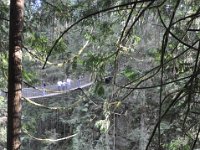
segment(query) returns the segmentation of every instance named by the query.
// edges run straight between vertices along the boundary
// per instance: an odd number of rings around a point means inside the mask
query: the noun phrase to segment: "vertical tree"
[[[15,150],[19,149],[21,144],[20,140],[21,126],[21,101],[22,79],[22,50],[21,52],[22,38],[23,18],[24,0],[11,0],[10,3],[10,27],[9,32],[10,30],[9,37],[9,69],[8,74],[9,72],[8,83],[8,111],[7,140],[7,149],[10,150]]]

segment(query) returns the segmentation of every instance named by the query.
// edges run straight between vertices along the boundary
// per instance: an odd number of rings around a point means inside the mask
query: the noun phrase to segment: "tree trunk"
[[[7,135],[7,150],[16,150],[20,149],[21,141],[20,143],[21,125],[21,102],[22,80],[22,53],[21,49],[22,45],[22,36],[23,22],[23,18],[24,0],[10,0],[10,19],[9,40],[9,61],[8,82],[8,114]]]

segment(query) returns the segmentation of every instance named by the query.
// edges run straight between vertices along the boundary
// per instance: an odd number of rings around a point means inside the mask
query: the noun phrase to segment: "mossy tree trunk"
[[[23,22],[23,18],[24,0],[11,0],[10,3],[10,19],[9,40],[9,61],[8,82],[8,115],[7,136],[7,149],[10,150],[16,150],[20,149],[21,141],[20,143],[21,123],[21,102],[22,80],[22,53],[21,49],[22,45],[22,34]]]

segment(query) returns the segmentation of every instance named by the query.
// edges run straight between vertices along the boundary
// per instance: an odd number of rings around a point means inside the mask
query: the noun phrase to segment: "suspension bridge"
[[[57,84],[58,83],[48,84],[44,87],[43,85],[34,87],[22,88],[22,96],[26,98],[33,99],[35,99],[45,97],[49,97],[59,95],[67,92],[72,91],[79,88],[84,88],[89,86],[93,83],[89,77],[85,77],[83,78],[82,78],[71,80],[70,86],[69,84],[67,87],[62,85],[60,89]],[[0,95],[4,97],[8,97],[7,96],[6,92],[1,92]]]

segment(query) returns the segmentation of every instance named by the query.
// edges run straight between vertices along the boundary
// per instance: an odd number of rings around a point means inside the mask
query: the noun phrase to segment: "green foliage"
[[[66,67],[66,74],[71,76],[75,76],[75,78],[77,78],[84,74],[85,70],[85,68],[83,66],[83,61],[80,57],[75,55],[72,59],[72,62],[67,64]]]
[[[95,93],[99,96],[103,96],[105,93],[105,91],[102,83],[100,82],[99,81],[96,85],[94,92]]]
[[[105,37],[105,36],[112,35],[114,32],[112,28],[112,23],[107,21],[104,21],[101,25],[100,23],[100,27],[99,27],[102,34],[105,34],[104,39]]]
[[[127,67],[122,71],[122,75],[124,75],[127,79],[132,80],[136,79],[138,77],[139,73],[135,70],[133,69],[129,66]]]
[[[134,44],[134,45],[138,45],[141,41],[141,37],[137,35],[135,35],[133,36]]]
[[[86,70],[91,72],[95,72],[99,74],[103,74],[105,73],[106,61],[104,58],[105,54],[95,54],[89,53],[83,63],[83,65],[86,69]]]
[[[46,53],[47,51],[48,44],[49,40],[46,36],[41,33],[35,32],[37,33],[28,32],[26,40],[28,45],[30,45],[32,49],[34,49],[40,56],[42,53]]]
[[[7,76],[8,72],[7,74],[8,70],[8,57],[7,53],[0,53],[0,61],[1,63],[0,70],[1,68],[0,73],[0,86],[1,88],[5,88],[7,84],[6,83],[7,78],[9,78]]]
[[[86,32],[84,35],[85,39],[93,42],[96,40],[96,36],[90,33],[91,32]]]
[[[171,141],[170,144],[166,145],[165,147],[169,150],[175,150],[179,149],[184,150],[189,150],[190,149],[190,145],[188,143],[188,139],[186,138],[178,137],[178,138]]]
[[[161,130],[161,133],[165,133],[164,132],[169,130],[170,128],[170,124],[167,122],[161,122],[160,126]]]
[[[0,106],[3,111],[4,108],[5,110],[7,106],[6,99],[2,96],[0,96]],[[3,112],[0,111],[2,114]]]
[[[110,126],[110,121],[107,119],[103,120],[100,120],[95,123],[95,125],[98,129],[99,128],[102,133],[106,133],[108,130]]]
[[[0,147],[1,149],[3,145],[4,148],[6,145],[6,140],[7,138],[6,139],[7,134],[6,123],[7,116],[6,118],[7,103],[6,99],[4,97],[0,96]]]
[[[110,119],[109,121],[110,113],[110,105],[106,100],[103,105],[103,114],[105,118],[106,119],[96,121],[95,126],[100,129],[101,132],[104,133],[108,132],[108,130],[110,126]]]
[[[0,30],[3,34],[7,34],[8,32],[8,28],[5,26],[0,26]]]
[[[22,71],[22,75],[24,80],[31,84],[33,83],[37,84],[36,83],[38,79],[37,78],[36,72],[31,71],[33,72],[27,72],[27,71],[23,69]]]
[[[7,137],[6,139],[7,135],[7,131],[6,127],[4,127],[0,126],[0,149],[2,145],[3,146],[6,146],[6,142],[7,140],[6,141]]]
[[[76,55],[73,59],[72,66],[72,70],[76,70],[77,68],[77,64],[78,66],[77,62],[78,64],[78,57]]]
[[[66,51],[67,47],[66,43],[63,38],[61,38],[56,46],[55,51],[55,53],[60,53]]]
[[[154,58],[155,60],[155,61],[159,62],[157,61],[160,61],[160,53],[158,49],[154,48],[150,49],[149,50],[148,48],[147,53],[149,56]]]
[[[72,78],[76,78],[82,74],[95,74],[94,86],[89,87],[91,92],[85,97],[72,97],[73,102],[78,100],[87,99],[82,103],[77,105],[65,113],[61,113],[58,121],[60,126],[65,125],[69,125],[73,127],[73,133],[78,132],[80,135],[72,139],[72,142],[63,142],[69,149],[82,150],[95,149],[102,150],[95,147],[95,142],[102,144],[101,148],[105,149],[104,143],[110,143],[101,133],[109,133],[110,138],[114,137],[114,133],[108,131],[110,127],[116,126],[116,133],[120,141],[132,143],[143,143],[139,140],[141,135],[141,116],[145,115],[143,127],[153,128],[159,107],[158,98],[158,93],[162,94],[163,101],[162,106],[162,111],[166,110],[175,97],[180,94],[181,96],[175,102],[174,107],[169,109],[165,116],[167,120],[173,120],[178,130],[171,130],[172,124],[166,121],[162,121],[160,126],[163,137],[162,141],[170,141],[164,139],[166,131],[177,135],[181,132],[180,124],[182,117],[173,119],[174,109],[176,109],[177,116],[184,113],[188,105],[185,101],[190,90],[190,86],[185,87],[191,79],[187,79],[175,81],[181,77],[189,76],[193,77],[192,72],[194,67],[197,51],[191,47],[188,52],[174,59],[178,55],[185,51],[188,47],[185,43],[191,46],[200,36],[199,32],[190,32],[189,28],[199,29],[199,20],[198,16],[194,14],[199,9],[200,1],[190,0],[184,0],[180,2],[173,20],[171,17],[177,1],[169,0],[165,1],[155,1],[153,5],[150,9],[145,10],[147,3],[137,4],[127,25],[124,35],[126,35],[135,19],[139,17],[129,34],[122,43],[118,42],[133,5],[128,5],[97,14],[81,21],[68,31],[58,42],[51,54],[47,69],[43,72],[39,69],[44,62],[46,56],[56,40],[63,32],[68,27],[81,18],[96,11],[101,10],[118,5],[133,2],[129,0],[100,0],[94,1],[90,0],[68,1],[67,0],[57,1],[50,0],[46,1],[39,0],[40,4],[34,1],[27,1],[25,16],[24,40],[23,45],[29,48],[31,53],[35,54],[40,59],[34,67],[33,62],[35,56],[25,55],[24,62],[23,79],[31,83],[35,84],[38,78],[43,78],[52,84],[56,80],[65,78],[63,68],[66,67],[66,74]],[[34,133],[37,132],[38,120],[48,124],[47,118],[51,117],[55,120],[56,114],[49,111],[41,110],[36,107],[34,112],[28,105],[23,106],[25,119],[24,128]],[[133,82],[140,77],[140,72],[148,73],[139,80],[141,84],[137,87],[160,85],[160,74],[161,70],[148,71],[159,65],[163,46],[166,46],[164,62],[171,61],[163,66],[163,83],[171,82],[175,80],[172,84],[163,85],[163,90],[159,91],[160,87],[143,90],[145,94],[143,95],[138,94],[138,90],[131,90],[124,88],[119,88],[119,84],[123,86],[132,81],[128,86],[132,87],[139,81]],[[1,25],[0,30],[1,39],[0,44],[0,50],[5,52],[8,48],[8,22],[5,20],[0,20]],[[162,143],[167,150],[174,150],[179,149],[187,150],[189,141],[182,138],[173,139],[169,144]],[[8,60],[7,55],[0,53],[1,65],[0,81],[1,87],[6,87]],[[112,89],[101,82],[107,74],[113,74],[116,73],[116,84],[112,84]],[[1,7],[0,18],[8,18],[8,14],[9,8],[5,1],[0,0]],[[197,93],[199,89],[198,80],[195,78],[195,87],[193,91],[193,98],[189,106],[193,109],[193,102],[199,100]],[[57,99],[49,106],[70,106],[68,97],[64,100]],[[185,126],[189,128],[199,120],[189,112]],[[102,131],[95,139],[89,135],[94,136],[94,125]],[[118,68],[114,68],[115,57],[119,63],[121,59],[126,67],[119,65]],[[83,47],[85,41],[89,41],[82,53],[77,55],[78,50]],[[119,113],[116,125],[113,121],[112,113]],[[164,33],[172,32],[179,40],[175,39],[172,34],[168,34],[167,40],[163,38]],[[174,24],[167,30],[162,23],[161,18],[168,28],[170,19]],[[120,44],[124,46],[117,56],[115,55]],[[115,107],[111,104],[113,99],[119,100]],[[140,105],[144,102],[146,107],[138,112]],[[50,129],[46,132],[50,137],[54,134]],[[39,149],[50,149],[51,145],[46,145]],[[0,102],[0,106],[5,106],[5,101]],[[116,149],[129,149],[127,148],[119,148],[116,141]],[[65,64],[60,68],[58,67],[64,60]],[[94,102],[86,103],[90,97]],[[51,98],[44,100],[46,105]],[[131,150],[140,148],[131,146]],[[127,121],[128,127],[124,122],[123,117]],[[55,138],[62,133],[55,133]],[[23,140],[26,144],[30,141]],[[193,14],[191,18],[186,16]],[[194,110],[200,110],[196,106]],[[140,14],[144,9],[144,14]],[[65,94],[70,96],[70,92]],[[125,105],[127,101],[128,109]],[[155,137],[155,142],[157,145],[157,140]],[[158,12],[162,15],[159,17]],[[102,110],[102,105],[104,99],[103,108]],[[193,47],[197,48],[197,44]],[[187,58],[191,58],[189,62]]]
[[[36,125],[37,123],[35,118],[31,118],[25,117],[29,119],[29,121],[27,123],[22,125],[22,128],[28,131],[28,132],[35,133],[36,131]]]

